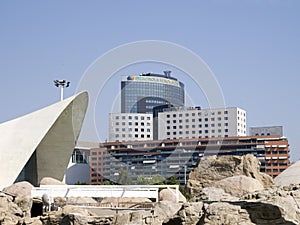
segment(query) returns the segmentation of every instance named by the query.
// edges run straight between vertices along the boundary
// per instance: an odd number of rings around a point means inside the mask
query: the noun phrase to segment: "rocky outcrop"
[[[104,198],[101,202],[101,205],[107,207],[115,207],[134,208],[144,208],[151,207],[152,205],[152,201],[147,198],[132,198],[126,197],[122,198],[110,197],[106,197],[108,198]]]
[[[65,185],[65,183],[63,183],[63,182],[53,178],[49,177],[45,177],[41,179],[40,184],[41,185]]]
[[[256,191],[263,190],[264,188],[262,184],[257,180],[251,177],[247,177],[247,176],[242,175],[240,176],[235,176],[226,178],[216,182],[214,185],[215,187],[223,189],[225,192],[233,196],[237,196],[237,197]]]
[[[26,217],[30,217],[31,215],[31,209],[32,205],[31,192],[33,185],[32,186],[29,182],[23,181],[24,182],[19,182],[12,185],[3,189],[4,192],[11,195],[15,196],[16,197],[12,198],[14,204],[16,204],[22,211],[22,215]]]
[[[238,176],[245,176],[253,178],[257,180],[262,184],[265,189],[273,185],[273,181],[270,176],[259,171],[260,167],[260,161],[252,155],[250,154],[244,156],[221,156],[223,157],[212,156],[204,157],[200,159],[197,166],[189,175],[189,179],[187,183],[187,187],[192,195],[197,195],[203,188],[208,187],[214,187],[217,182],[229,177]]]
[[[177,202],[176,195],[176,191],[175,189],[171,189],[167,188],[168,189],[164,189],[159,192],[159,200],[162,201],[170,201],[175,203]],[[183,194],[178,190],[178,202],[183,203],[185,203],[187,201]]]

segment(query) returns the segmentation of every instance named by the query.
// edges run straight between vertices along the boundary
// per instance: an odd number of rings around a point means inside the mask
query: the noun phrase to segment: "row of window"
[[[132,137],[139,138],[149,138],[152,136],[150,134],[144,135],[146,134],[134,134],[134,137],[132,134],[128,134],[126,137],[126,134],[121,134],[123,135],[117,134],[115,134],[115,135],[116,138],[120,137],[127,138],[125,137],[132,138]]]
[[[115,120],[121,120],[119,119],[126,120],[126,119],[130,120],[134,119],[135,120],[145,120],[145,116],[134,116],[128,115],[130,116],[115,116]],[[146,120],[151,120],[151,118],[152,117],[148,116],[147,115]]]
[[[197,118],[199,119],[187,119],[183,120],[187,123],[191,121],[192,122],[197,122],[195,121],[202,122],[208,122],[209,120],[208,118],[204,118],[202,121],[202,118]],[[211,121],[218,121],[222,121],[222,118],[220,117],[218,117],[217,120],[214,119],[216,118],[211,118]],[[175,120],[172,120],[173,123],[176,123],[178,120],[178,123],[182,123],[183,121],[182,119],[177,120],[173,119]],[[225,118],[223,119],[227,121],[228,119],[228,117],[223,117]],[[165,122],[170,123],[171,121],[171,120],[168,120]]]
[[[185,117],[189,117],[190,115],[194,117],[194,116],[198,115],[196,116],[203,116],[201,115],[208,116],[209,114],[210,113],[207,112],[203,113],[201,112],[197,112],[199,113],[185,113]],[[177,117],[178,114],[178,117],[183,117],[183,114],[181,113],[177,114],[176,113],[172,114],[173,119],[174,118]],[[217,115],[222,115],[222,113],[220,110],[219,112],[218,110]],[[168,117],[166,118],[170,118],[172,116],[169,114],[165,115]],[[224,111],[223,113],[226,115],[227,113],[228,115],[228,111]],[[212,114],[210,115],[215,115],[215,112],[211,112],[210,114]]]
[[[127,123],[128,126],[132,126],[134,124],[136,126],[145,126],[145,123],[143,122],[138,123],[140,122],[134,122],[134,123],[130,121]],[[120,122],[122,123],[118,122],[115,122],[115,125],[118,126],[121,124],[122,126],[126,126],[126,122]],[[152,123],[148,122],[147,121],[146,126],[151,126],[151,124]]]
[[[211,133],[222,133],[222,129],[217,129],[219,130],[211,130]],[[200,134],[202,134],[202,132],[208,134],[209,132],[209,130],[203,130],[205,131],[199,130],[198,133]],[[178,131],[179,136],[180,135],[184,133],[182,131]],[[192,131],[191,132],[192,134],[196,134],[197,132],[194,130]],[[177,135],[177,132],[175,131],[172,132],[173,135]],[[224,132],[227,133],[230,131],[227,129],[225,129]],[[167,131],[169,132],[166,132],[167,135],[171,135],[171,132]],[[189,134],[190,132],[190,131],[185,131],[185,134]]]
[[[147,128],[148,129],[140,128],[142,129],[136,128],[134,128],[135,133],[136,132],[139,132],[140,129],[141,132],[145,132],[146,129],[146,132],[151,132],[151,129]],[[119,132],[121,130],[119,128],[115,128],[115,132]],[[133,128],[128,128],[127,131],[132,132],[133,130]],[[122,128],[121,131],[125,132],[126,130],[126,128]]]
[[[179,124],[178,129],[183,129],[183,127],[187,128],[187,129],[191,127],[192,128],[196,128],[196,125],[194,124],[192,125],[184,125],[186,126],[180,125]],[[204,126],[201,125],[203,124],[198,124],[199,129],[200,128],[204,127],[208,128],[209,126],[209,124],[204,124]],[[210,124],[211,127],[216,127],[216,124]],[[166,127],[168,131],[169,130],[171,129],[171,126],[168,126]],[[220,123],[217,124],[218,127],[222,127],[222,124]],[[176,124],[175,126],[172,126],[172,129],[177,129],[177,128]],[[227,127],[228,125],[228,123],[224,123],[224,126]]]
[[[197,138],[211,138],[209,137],[213,138],[218,137],[223,137],[222,135],[213,135],[209,136],[207,135],[205,136],[186,136],[185,139],[187,139],[194,138],[192,139]],[[180,137],[173,137],[173,139],[183,139],[183,136],[178,136]],[[168,137],[165,139],[169,140],[172,138]],[[228,135],[224,135],[224,137],[229,137],[228,136]]]

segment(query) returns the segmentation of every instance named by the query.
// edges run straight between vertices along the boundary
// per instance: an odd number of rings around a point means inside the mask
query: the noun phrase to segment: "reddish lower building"
[[[101,143],[99,148],[93,148],[90,152],[90,184],[101,184],[106,180],[116,184],[121,169],[129,175],[134,183],[140,175],[147,178],[157,174],[167,178],[175,175],[179,180],[181,184],[185,184],[189,173],[194,168],[201,157],[209,155],[238,155],[253,154],[261,161],[261,171],[265,172],[273,177],[277,175],[289,166],[289,146],[287,138],[278,136],[236,136],[238,137],[215,138],[187,139],[161,140],[128,142],[111,142]]]

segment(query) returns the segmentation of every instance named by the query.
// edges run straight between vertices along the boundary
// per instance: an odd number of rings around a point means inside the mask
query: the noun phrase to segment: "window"
[[[189,134],[189,131],[186,131],[186,134]]]
[[[195,128],[195,125],[192,125],[192,128]]]
[[[215,112],[211,112],[211,115],[215,115]]]
[[[145,120],[143,115],[142,117],[141,115],[141,120]]]
[[[181,125],[179,125],[179,129],[182,129],[184,127]]]
[[[211,127],[215,127],[215,124],[211,124]]]
[[[211,118],[211,121],[215,121],[215,118]]]
[[[205,130],[205,133],[208,133],[208,130]]]
[[[151,126],[151,124],[147,122],[147,126]]]
[[[186,119],[185,122],[189,122],[189,119]]]
[[[197,126],[200,128],[202,128],[202,125],[200,124]]]
[[[141,122],[141,126],[144,126],[144,122]]]
[[[119,120],[119,116],[116,116],[115,119],[118,120]]]
[[[215,133],[215,130],[211,130],[212,133]]]
[[[116,128],[115,131],[118,132],[119,130],[119,128]]]
[[[116,138],[119,137],[119,134],[116,134],[115,136]]]
[[[150,120],[150,117],[147,117],[147,120]]]
[[[132,116],[130,116],[127,118],[131,120],[132,118]]]
[[[135,138],[138,138],[138,134],[135,134]]]
[[[228,123],[224,123],[224,126],[228,126]]]
[[[192,131],[192,134],[195,134],[195,131]]]
[[[132,131],[132,128],[128,128],[128,131]]]
[[[170,124],[170,120],[167,120],[167,124]]]
[[[228,129],[225,129],[225,132],[228,132]]]
[[[176,135],[176,132],[173,132],[173,135]]]
[[[122,122],[122,125],[125,126],[125,122]]]
[[[220,129],[218,129],[218,133],[221,133],[223,131]]]
[[[205,118],[206,123],[208,120],[208,118]]]
[[[202,119],[200,118],[197,120],[200,122],[202,122]]]
[[[195,113],[192,113],[192,116],[195,116]]]
[[[189,125],[186,125],[186,128],[189,128]]]
[[[228,114],[228,113],[227,109],[225,112],[224,110],[224,114]]]
[[[122,134],[122,137],[125,138],[125,134]]]
[[[124,116],[122,116],[122,120],[125,120],[127,118]]]
[[[192,119],[192,122],[195,122],[195,119]]]
[[[135,126],[138,126],[138,122],[135,122]]]
[[[201,134],[202,132],[202,130],[198,130],[200,131],[197,133]]]
[[[167,132],[167,135],[170,135],[170,132]]]
[[[205,127],[208,127],[208,124],[205,124]]]
[[[122,131],[125,131],[125,128],[122,128]]]
[[[128,125],[131,126],[132,124],[132,122],[128,122]]]
[[[218,111],[218,115],[221,115],[221,111]]]
[[[141,138],[144,138],[144,134],[141,134]]]
[[[177,127],[175,126],[173,126],[173,129],[177,129]]]
[[[173,123],[176,123],[176,120],[173,120]]]
[[[151,132],[152,131],[148,128],[147,127],[147,132]]]
[[[218,123],[218,127],[221,127],[221,123]]]
[[[138,128],[135,128],[135,132],[138,132]]]
[[[135,116],[134,119],[137,120],[138,120],[138,116]]]
[[[117,122],[114,124],[118,126],[119,124],[119,122]]]
[[[176,118],[176,114],[173,114],[173,117]]]
[[[182,117],[182,114],[179,114],[179,117]]]
[[[170,118],[170,115],[168,113],[166,117],[169,118]]]
[[[170,126],[167,126],[167,129],[170,129]]]
[[[182,123],[182,120],[181,119],[177,122]]]
[[[144,132],[144,128],[141,128],[141,132]]]
[[[187,113],[184,115],[187,117],[190,115]]]
[[[218,121],[221,121],[223,119],[220,117],[218,117]]]

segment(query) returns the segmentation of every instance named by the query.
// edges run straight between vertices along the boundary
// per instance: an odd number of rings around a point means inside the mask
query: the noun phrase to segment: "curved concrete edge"
[[[0,189],[13,184],[18,177],[22,177],[30,182],[34,185],[38,185],[39,181],[45,176],[50,176],[57,179],[62,180],[72,153],[79,135],[87,108],[88,104],[88,92],[81,92],[81,93],[34,112],[7,122],[0,124],[0,131],[1,135],[0,142]],[[21,170],[24,174],[20,175]]]
[[[276,186],[287,186],[291,184],[300,184],[300,161],[297,161],[278,175],[278,176],[274,178],[274,182]]]

